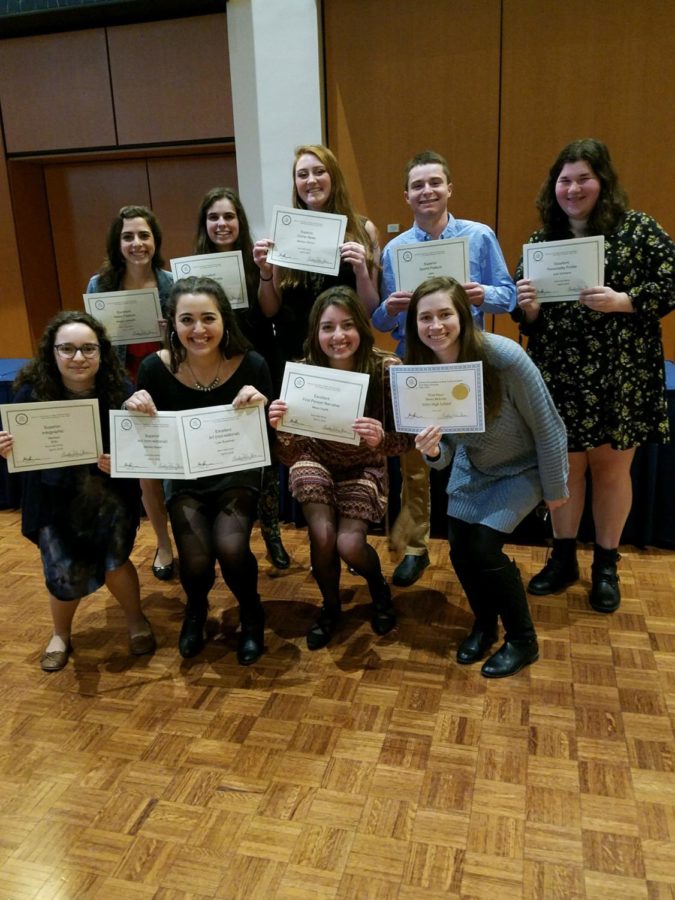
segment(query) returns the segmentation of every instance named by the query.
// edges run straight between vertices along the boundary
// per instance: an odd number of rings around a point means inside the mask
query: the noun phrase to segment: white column
[[[268,230],[274,204],[290,205],[292,184],[291,168],[294,148],[303,143],[323,143],[322,81],[319,0],[229,0],[227,7],[228,39],[232,86],[236,152],[239,192],[255,236],[265,236]]]

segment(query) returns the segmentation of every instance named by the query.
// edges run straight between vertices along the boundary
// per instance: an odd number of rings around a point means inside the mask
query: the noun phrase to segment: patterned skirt
[[[291,466],[289,476],[290,487],[294,498],[300,503],[321,503],[335,508],[342,517],[377,523],[383,518],[387,503],[386,469],[377,467],[368,467],[356,469],[349,469],[342,472],[332,472],[318,462],[310,460],[300,460]]]

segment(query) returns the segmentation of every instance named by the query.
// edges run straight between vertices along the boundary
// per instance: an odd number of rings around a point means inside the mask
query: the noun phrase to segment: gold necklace
[[[215,377],[209,384],[202,384],[196,377],[186,356],[185,361],[194,382],[194,386],[197,390],[204,391],[210,391],[217,387],[220,383],[220,371],[222,363],[222,356],[219,362]]]

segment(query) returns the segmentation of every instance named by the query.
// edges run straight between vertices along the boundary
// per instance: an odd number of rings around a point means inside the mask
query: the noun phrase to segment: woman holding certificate
[[[341,612],[339,590],[341,559],[355,572],[366,579],[373,603],[371,624],[375,634],[384,635],[396,626],[396,618],[389,587],[383,576],[378,555],[367,541],[368,524],[381,521],[385,511],[387,495],[386,455],[397,455],[411,448],[411,437],[393,431],[388,369],[399,359],[374,348],[373,334],[361,302],[352,289],[343,286],[330,288],[318,297],[310,313],[305,363],[345,372],[367,373],[369,377],[364,416],[357,418],[352,427],[360,439],[355,445],[277,431],[279,457],[290,466],[290,485],[293,495],[301,504],[309,530],[312,571],[324,601],[318,618],[307,634],[307,647],[316,651],[328,644],[338,624]],[[289,404],[279,399],[270,403],[269,420],[273,428],[280,429]]]
[[[217,187],[207,192],[200,205],[194,250],[195,254],[219,253],[239,250],[242,254],[249,304],[249,309],[235,311],[242,333],[268,364],[277,389],[281,381],[272,321],[262,314],[258,300],[259,294],[274,293],[271,275],[266,279],[261,276],[260,267],[271,269],[260,254],[254,262],[253,246],[247,216],[237,193],[230,188]],[[278,466],[273,465],[264,468],[262,486],[258,502],[258,517],[262,534],[272,563],[277,569],[289,568],[290,559],[282,543],[279,522],[279,489]]]
[[[62,670],[72,652],[71,633],[73,619],[81,599],[105,584],[125,613],[132,655],[152,653],[156,646],[151,627],[141,610],[138,575],[129,558],[138,526],[139,493],[137,480],[110,479],[110,458],[107,452],[99,456],[98,465],[68,466],[29,471],[22,474],[22,533],[39,546],[55,631],[39,661],[44,672]],[[46,327],[35,359],[20,372],[15,383],[14,403],[98,399],[103,448],[109,445],[108,410],[119,408],[132,390],[102,325],[87,313],[61,311]],[[0,433],[0,455],[8,457],[14,442],[13,436],[4,431]]]
[[[340,266],[337,276],[269,265],[265,259],[272,243],[268,240],[257,241],[254,247],[254,257],[261,270],[261,283],[273,279],[274,292],[260,293],[260,307],[267,316],[276,316],[275,328],[283,361],[302,358],[309,313],[316,298],[324,291],[336,285],[348,286],[356,292],[369,316],[379,303],[379,265],[380,251],[377,230],[372,222],[355,211],[347,189],[344,176],[334,155],[326,146],[309,145],[296,148],[293,166],[293,206],[298,209],[344,215],[347,220],[345,239],[340,248]]]
[[[532,243],[596,236],[604,237],[604,283],[581,290],[576,301],[542,303],[535,283],[523,277],[522,264],[516,272],[520,329],[528,338],[528,352],[540,370],[567,427],[570,503],[552,512],[553,550],[545,568],[532,578],[527,589],[537,596],[561,591],[579,578],[575,544],[585,501],[587,472],[592,482],[592,507],[595,535],[590,604],[596,611],[609,613],[619,608],[618,546],[632,503],[631,465],[637,446],[647,441],[663,443],[669,439],[660,319],[675,308],[675,243],[650,216],[630,209],[605,145],[596,139],[583,139],[567,145],[555,160],[537,200],[543,227],[528,239]]]
[[[161,254],[162,234],[158,219],[151,210],[143,206],[126,206],[121,208],[111,224],[106,238],[106,258],[100,271],[90,279],[85,293],[89,293],[157,288],[163,316],[166,311],[166,305],[173,280],[171,273],[162,269],[163,261]],[[141,479],[142,497],[144,506],[157,540],[157,548],[152,567],[153,574],[160,580],[168,580],[174,575],[173,550],[169,534],[166,510],[160,481]],[[140,343],[116,348],[124,364],[135,381],[141,360],[148,354],[158,349],[160,345],[153,343]]]
[[[476,619],[470,634],[458,647],[457,660],[463,665],[479,661],[497,638],[498,617],[502,620],[506,636],[501,647],[485,662],[480,672],[487,678],[508,677],[539,658],[538,642],[518,568],[503,552],[503,545],[518,523],[543,499],[551,511],[564,505],[567,495],[566,434],[540,373],[517,343],[501,336],[481,332],[475,325],[468,296],[462,286],[452,278],[438,277],[427,280],[414,291],[406,317],[407,350],[405,363],[415,365],[482,362],[485,432],[443,433],[437,425],[426,426],[416,436],[415,445],[432,468],[441,469],[453,462],[447,487],[451,561]]]
[[[258,566],[250,547],[250,536],[256,513],[261,481],[260,468],[183,480],[175,479],[165,482],[167,506],[178,551],[180,580],[188,598],[178,648],[184,658],[196,656],[204,646],[209,594],[215,579],[214,566],[217,560],[224,580],[239,604],[241,628],[236,657],[241,665],[253,664],[263,652],[264,612],[257,589]],[[154,415],[159,410],[189,410],[231,404],[236,408],[263,403],[272,391],[269,369],[262,356],[250,350],[222,288],[214,279],[192,277],[176,281],[168,301],[166,348],[144,359],[139,372],[138,391],[126,403],[128,409]]]

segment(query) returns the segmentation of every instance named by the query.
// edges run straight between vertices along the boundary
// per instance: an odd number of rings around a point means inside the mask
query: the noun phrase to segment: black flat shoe
[[[158,579],[162,581],[170,580],[174,574],[174,561],[172,560],[169,564],[162,566],[157,564],[157,559],[159,550],[157,550],[153,561],[152,568],[153,575]]]
[[[310,651],[318,650],[324,647],[328,644],[336,629],[340,618],[340,612],[330,613],[323,608],[316,622],[309,630],[306,637],[307,646]]]
[[[430,562],[428,552],[421,555],[415,555],[407,554],[395,569],[392,577],[392,581],[394,585],[402,587],[412,586],[421,576],[425,568],[429,566]]]
[[[480,660],[488,649],[497,639],[497,630],[484,630],[474,627],[470,634],[461,642],[457,650],[456,656],[457,662],[463,665],[471,664]]]
[[[281,570],[289,568],[291,560],[281,541],[280,535],[268,535],[262,534],[263,538],[271,561],[274,567]]]
[[[590,605],[595,611],[603,613],[612,613],[619,608],[621,600],[618,576],[615,567],[613,571],[606,569],[595,569],[592,573],[592,585],[589,597]]]
[[[243,629],[239,637],[237,649],[237,659],[239,664],[243,666],[247,666],[252,664],[258,660],[265,650],[264,641],[264,632],[262,626],[257,628]]]
[[[371,593],[373,604],[373,609],[371,617],[371,625],[373,632],[379,636],[383,636],[387,634],[396,626],[397,622],[396,612],[391,599],[391,592],[389,586],[383,577],[381,586],[375,591]]]
[[[206,642],[206,634],[205,630],[206,620],[206,613],[200,613],[196,614],[186,613],[181,630],[178,644],[180,655],[184,658],[191,658],[200,653]]]
[[[576,563],[571,565],[551,556],[542,570],[531,579],[527,587],[527,592],[537,596],[544,596],[562,591],[579,579],[579,569]]]
[[[481,674],[487,678],[498,678],[510,676],[516,673],[526,666],[536,661],[539,657],[539,650],[536,638],[522,641],[518,640],[504,642],[501,648],[484,663],[481,669]]]

